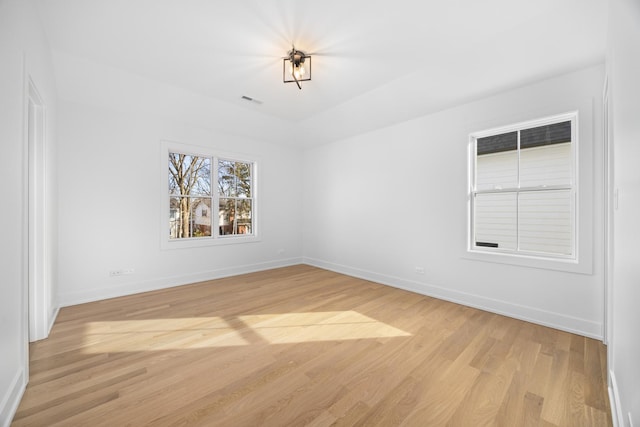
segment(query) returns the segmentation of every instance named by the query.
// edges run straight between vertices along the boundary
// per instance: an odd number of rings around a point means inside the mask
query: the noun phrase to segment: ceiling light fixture
[[[293,45],[292,48],[283,60],[283,79],[284,83],[295,82],[300,90],[301,88],[300,81],[311,81],[311,56],[304,53],[304,52],[298,50],[297,51]]]

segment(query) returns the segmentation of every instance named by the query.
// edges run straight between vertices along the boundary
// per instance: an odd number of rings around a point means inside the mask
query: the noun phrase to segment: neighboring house
[[[253,231],[251,227],[252,223],[251,215],[250,211],[246,213],[237,212],[237,209],[225,209],[221,205],[218,213],[219,219],[219,235],[244,234],[249,234]],[[234,234],[234,221],[236,230]]]
[[[193,208],[194,215],[193,216],[193,226],[196,232],[200,232],[204,235],[211,235],[211,207],[206,204],[201,200],[198,200]]]
[[[191,237],[202,236],[211,236],[211,207],[201,200],[197,200],[192,208],[192,213],[189,219],[191,223],[190,230]],[[170,210],[169,233],[172,238],[177,238],[179,235],[179,228],[181,224],[180,211],[177,207],[172,206]]]
[[[478,195],[475,202],[477,211],[475,226],[475,241],[481,246],[486,246],[509,249],[524,248],[529,251],[551,254],[572,255],[574,232],[572,216],[575,209],[575,194],[570,188],[573,182],[572,149],[571,142],[563,142],[571,139],[569,128],[569,137],[544,145],[523,148],[519,151],[505,147],[490,147],[478,148],[476,167],[476,182],[479,189],[489,191]],[[514,189],[520,189],[519,193]]]

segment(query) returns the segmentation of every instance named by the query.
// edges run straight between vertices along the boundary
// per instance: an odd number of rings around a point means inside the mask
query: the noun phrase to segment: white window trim
[[[580,145],[579,134],[580,124],[578,110],[537,119],[531,120],[471,133],[468,142],[468,183],[467,187],[466,250],[463,258],[479,261],[499,263],[529,267],[580,273],[591,273],[592,267],[590,263],[580,262],[580,232],[582,228],[580,222],[580,196],[579,149]],[[573,242],[574,254],[570,256],[507,251],[493,248],[478,248],[474,246],[473,238],[474,234],[473,225],[473,201],[475,178],[475,160],[476,152],[475,141],[479,138],[523,129],[551,124],[568,120],[573,121],[572,130],[572,166],[574,202],[573,207],[574,228],[573,233]]]
[[[171,141],[160,141],[160,201],[160,245],[162,250],[166,250],[205,247],[234,244],[252,243],[261,241],[259,233],[260,228],[259,201],[259,167],[260,159],[255,156],[248,156],[207,147],[192,145]],[[217,159],[251,163],[253,176],[252,189],[253,198],[252,210],[253,222],[252,226],[253,234],[247,235],[219,236],[218,226],[212,226],[212,236],[191,238],[170,239],[167,230],[167,223],[169,216],[169,195],[168,191],[169,173],[168,165],[170,152],[176,152],[191,155],[209,157],[213,158],[212,171],[212,179],[217,179]],[[217,221],[218,215],[217,196],[212,197],[211,219]],[[212,181],[212,188],[217,192],[217,183]]]

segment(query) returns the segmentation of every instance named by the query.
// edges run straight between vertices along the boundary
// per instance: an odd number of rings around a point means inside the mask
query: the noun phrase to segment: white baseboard
[[[398,288],[468,306],[573,333],[601,340],[603,336],[602,324],[566,315],[476,295],[366,270],[307,257],[296,257],[287,259],[219,269],[178,276],[166,277],[150,280],[124,283],[106,288],[98,288],[61,294],[59,299],[61,307],[156,290],[198,282],[294,265],[302,263]]]
[[[165,277],[144,281],[137,281],[124,283],[106,288],[97,288],[76,292],[61,293],[59,297],[60,306],[63,307],[112,298],[146,292],[199,282],[266,270],[294,265],[303,263],[301,257],[287,259],[218,269],[190,274],[177,276]]]
[[[304,257],[302,261],[306,264],[386,285],[405,290],[472,307],[491,312],[577,334],[596,339],[602,340],[602,324],[562,314],[516,304],[505,301],[489,298],[410,280],[316,259]]]
[[[48,337],[60,311],[60,306],[57,306],[50,315],[49,318],[49,322],[47,332],[47,337]]]
[[[14,417],[26,388],[26,381],[24,368],[19,370],[16,374],[9,388],[0,402],[0,427],[9,427]]]
[[[611,409],[613,427],[624,427],[625,423],[619,396],[619,392],[614,371],[609,369],[609,384],[608,391]]]

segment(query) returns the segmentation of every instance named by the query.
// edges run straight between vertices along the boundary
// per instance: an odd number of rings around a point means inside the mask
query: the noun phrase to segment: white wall
[[[601,97],[605,66],[599,65],[366,134],[336,142],[306,151],[304,161],[304,260],[315,265],[475,306],[594,337],[602,337],[603,318],[602,211],[602,168],[593,155],[601,152]],[[575,110],[579,110],[580,248],[580,273],[532,268],[466,258],[467,226],[467,154],[469,133]],[[417,274],[414,267],[425,267],[425,274]]]
[[[50,289],[46,303],[50,317],[56,308],[56,259],[52,249],[57,247],[55,228],[56,221],[55,117],[56,95],[49,49],[37,15],[30,1],[20,0],[5,0],[0,3],[0,144],[2,151],[0,158],[0,181],[4,183],[0,219],[2,226],[2,237],[0,241],[0,269],[2,276],[0,283],[0,425],[8,425],[18,404],[26,383],[28,369],[27,350],[27,330],[28,324],[26,294],[27,277],[25,273],[26,261],[25,231],[27,215],[26,190],[25,111],[25,77],[30,76],[44,99],[47,111],[46,156],[47,174],[46,178],[47,206],[45,216],[47,231],[46,240],[50,255],[45,268],[45,280]]]
[[[640,332],[640,311],[637,306],[640,301],[640,261],[638,246],[640,231],[640,85],[638,80],[640,76],[640,3],[636,0],[614,0],[610,2],[609,27],[608,71],[610,90],[610,114],[614,152],[614,184],[618,194],[618,207],[614,212],[613,329],[609,347],[609,364],[614,410],[620,426],[630,426],[630,417],[636,426],[640,425]]]
[[[301,262],[301,152],[265,142],[226,134],[219,131],[193,126],[153,114],[121,111],[62,100],[59,104],[60,236],[60,298],[62,306],[246,272]],[[259,177],[258,204],[261,242],[186,249],[161,250],[160,233],[169,225],[160,222],[161,192],[168,185],[161,181],[160,147],[162,139],[237,153],[258,159]],[[134,275],[110,277],[108,271],[135,268]]]

